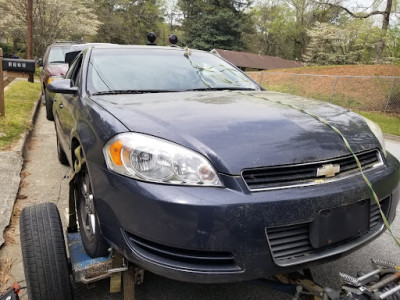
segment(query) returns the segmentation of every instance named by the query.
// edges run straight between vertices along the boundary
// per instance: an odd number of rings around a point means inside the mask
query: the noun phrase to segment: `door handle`
[[[61,102],[59,105],[60,109],[64,108],[63,107],[63,104]]]

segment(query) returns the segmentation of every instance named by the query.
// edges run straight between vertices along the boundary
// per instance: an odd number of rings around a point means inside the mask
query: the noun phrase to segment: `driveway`
[[[21,282],[21,286],[25,286],[19,240],[18,215],[20,210],[25,206],[48,201],[54,202],[58,205],[64,224],[65,219],[68,195],[68,178],[69,168],[58,163],[56,152],[56,142],[53,122],[45,120],[45,110],[42,105],[28,149],[22,174],[23,178],[18,197],[14,210],[15,216],[10,227],[6,233],[6,245],[0,250],[0,260],[12,259],[9,282]],[[292,299],[291,296],[274,291],[262,286],[258,286],[248,283],[240,283],[207,285],[184,283],[168,279],[146,272],[144,284],[137,288],[137,299],[241,299]],[[390,261],[398,261],[400,250],[386,231],[382,236],[367,246],[353,253],[334,262],[325,264],[312,268],[312,273],[317,282],[323,285],[337,288],[339,285],[338,272],[344,272],[355,276],[358,271],[367,271],[371,269],[370,258],[378,258]],[[88,288],[82,284],[74,286],[76,299],[123,299],[122,293],[112,294],[108,293],[109,281],[103,280]],[[386,147],[400,159],[400,142],[388,141]],[[400,238],[400,217],[393,223],[393,230]],[[21,299],[28,299],[24,290]]]

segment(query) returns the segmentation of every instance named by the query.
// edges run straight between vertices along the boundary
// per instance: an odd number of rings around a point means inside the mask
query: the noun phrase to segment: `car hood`
[[[50,76],[56,76],[65,75],[65,74],[68,70],[68,64],[49,64],[45,67]]]
[[[304,163],[323,160],[350,154],[341,137],[328,126],[312,117],[287,105],[295,105],[325,119],[342,132],[355,152],[373,148],[380,148],[379,143],[366,124],[360,116],[345,109],[326,103],[285,94],[270,92],[250,92],[222,91],[220,92],[191,92],[93,96],[93,100],[113,115],[131,131],[143,133],[163,138],[185,146],[199,152],[208,158],[219,172],[234,175],[239,175],[244,168]]]

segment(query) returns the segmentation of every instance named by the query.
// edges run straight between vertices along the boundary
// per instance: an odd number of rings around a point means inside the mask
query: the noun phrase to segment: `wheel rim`
[[[81,176],[80,197],[80,211],[82,223],[83,229],[85,236],[90,240],[88,241],[93,241],[96,231],[95,212],[94,207],[93,196],[90,181],[88,175],[84,169]]]

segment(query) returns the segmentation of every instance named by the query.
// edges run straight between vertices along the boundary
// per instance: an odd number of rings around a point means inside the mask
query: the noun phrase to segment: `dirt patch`
[[[250,77],[260,83],[268,90],[282,92],[325,101],[355,110],[369,111],[388,112],[398,114],[400,113],[400,79],[392,78],[400,75],[400,66],[394,65],[348,65],[346,66],[333,66],[303,67],[299,68],[270,70],[265,72],[255,72],[249,73]]]
[[[30,175],[30,173],[28,171],[24,170],[21,172],[21,178],[22,180],[26,178],[26,177]]]
[[[266,72],[288,73],[305,74],[328,75],[337,75],[360,76],[400,76],[400,66],[396,65],[346,65],[344,66],[316,66],[296,68],[286,69],[281,69],[269,70]]]
[[[29,142],[28,149],[31,150],[36,149],[37,147],[38,140],[36,138],[32,138],[30,144]]]
[[[2,286],[9,282],[9,278],[10,280],[9,272],[13,263],[13,260],[11,259],[0,259],[0,286]]]
[[[20,188],[21,189],[29,185],[29,184],[26,180],[22,180],[24,181],[21,181]]]
[[[4,232],[3,236],[5,241],[5,245],[12,245],[17,244],[15,239],[16,233],[17,227],[18,229],[19,218],[22,208],[15,204],[14,207],[10,223],[9,225]]]

